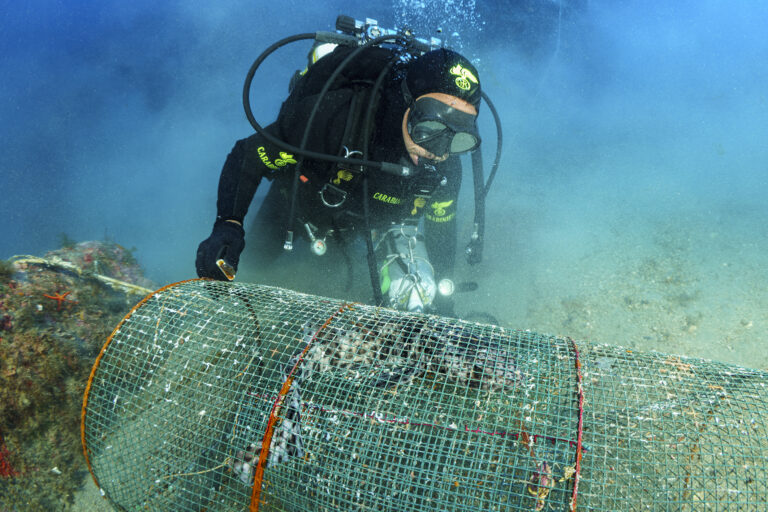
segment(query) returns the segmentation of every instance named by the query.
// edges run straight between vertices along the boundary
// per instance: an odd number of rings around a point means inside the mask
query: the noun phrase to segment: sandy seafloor
[[[565,186],[536,191],[533,187],[521,188],[510,202],[497,198],[489,203],[488,236],[483,264],[470,268],[459,258],[456,274],[479,285],[477,291],[456,294],[456,313],[473,318],[479,312],[493,315],[506,327],[570,336],[575,339],[712,359],[768,371],[767,335],[768,305],[765,274],[768,266],[768,230],[759,204],[729,204],[727,200],[702,201],[671,190],[668,203],[602,197],[599,208],[579,203],[579,191]],[[270,267],[259,267],[246,249],[239,278],[355,300],[368,301],[369,283],[362,248],[353,249],[354,265],[352,289],[344,289],[349,276],[332,251],[329,259],[300,261],[299,256],[286,256]],[[110,510],[88,477],[73,509],[87,511]],[[311,281],[295,265],[321,265]]]

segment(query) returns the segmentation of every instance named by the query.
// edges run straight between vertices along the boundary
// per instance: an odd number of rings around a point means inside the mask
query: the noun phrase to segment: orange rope
[[[581,364],[580,357],[577,345],[573,339],[568,338],[573,348],[577,380],[578,402],[578,429],[575,466],[574,485],[572,495],[569,506],[569,512],[576,512],[576,507],[583,449],[582,441],[583,439],[583,425],[584,397],[583,380],[581,370]]]
[[[85,420],[89,394],[94,377],[101,360],[116,333],[129,318],[133,315],[135,311],[155,295],[170,288],[189,282],[204,280],[209,280],[206,278],[201,279],[197,278],[166,285],[148,295],[134,306],[119,323],[112,332],[103,346],[95,361],[88,378],[83,400],[81,415],[81,440],[84,455],[88,469],[97,487],[101,487],[92,469],[89,457],[89,452],[86,441],[85,434]]]
[[[269,454],[269,450],[279,412],[286,396],[290,389],[294,379],[294,374],[301,362],[321,331],[329,325],[335,317],[348,309],[354,309],[355,303],[345,303],[326,320],[317,330],[302,351],[283,384],[278,395],[273,404],[268,421],[264,436],[262,442],[259,460],[254,472],[254,482],[249,510],[252,512],[258,512],[260,503],[260,497],[263,486],[263,476]]]

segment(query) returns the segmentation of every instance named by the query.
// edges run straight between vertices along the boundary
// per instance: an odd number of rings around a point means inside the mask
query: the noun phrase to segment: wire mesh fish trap
[[[197,280],[173,284],[149,296],[117,327],[95,364],[83,405],[83,448],[98,487],[118,510],[442,511],[589,510],[765,510],[768,505],[768,445],[766,372],[656,353],[637,353],[620,348],[455,320],[356,305],[265,286]]]

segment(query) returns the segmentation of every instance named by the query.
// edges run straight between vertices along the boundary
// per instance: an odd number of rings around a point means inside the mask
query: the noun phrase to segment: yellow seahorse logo
[[[298,162],[293,158],[293,155],[281,151],[279,154],[280,158],[276,159],[275,163],[278,167],[282,167],[289,164],[294,164]]]
[[[461,64],[457,64],[448,71],[452,74],[456,76],[455,82],[458,87],[463,90],[469,90],[473,84],[471,83],[478,84],[478,80],[472,72],[465,68]]]
[[[445,209],[451,206],[454,200],[444,202],[434,202],[430,205],[433,210],[434,215],[437,217],[441,217],[445,215],[446,211]]]

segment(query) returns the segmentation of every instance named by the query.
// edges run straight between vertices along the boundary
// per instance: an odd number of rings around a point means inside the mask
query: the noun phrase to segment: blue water
[[[375,18],[386,27],[409,25],[420,35],[445,38],[476,62],[483,86],[500,112],[504,130],[504,156],[487,204],[487,239],[483,263],[469,267],[459,253],[456,280],[477,282],[478,290],[456,295],[456,312],[474,320],[491,314],[501,325],[650,350],[705,357],[768,370],[768,93],[768,2],[701,0],[526,0],[515,2],[468,0],[403,0],[366,6],[354,1],[162,1],[0,1],[0,259],[57,249],[63,234],[76,241],[109,239],[131,248],[157,285],[193,277],[195,252],[214,220],[218,174],[234,141],[253,133],[242,112],[241,93],[245,73],[258,54],[275,40],[298,33],[332,29],[337,14]],[[259,268],[245,257],[239,278],[357,300],[371,299],[364,260],[359,246],[353,274],[347,274],[343,262],[285,256],[276,268]],[[295,44],[264,63],[256,79],[252,98],[258,119],[267,123],[274,119],[294,70],[304,67],[307,44]],[[460,213],[460,249],[468,238],[472,220],[470,176],[466,178]],[[480,111],[486,164],[492,162],[495,134],[487,108]],[[104,510],[107,506],[92,486],[78,497],[77,510]],[[258,251],[259,240],[248,239],[247,251]]]
[[[77,241],[108,238],[135,250],[149,277],[159,284],[193,277],[196,245],[208,235],[214,217],[218,173],[234,141],[252,133],[241,108],[242,82],[252,61],[268,44],[291,34],[331,29],[338,13],[375,18],[384,26],[409,24],[419,34],[447,38],[478,64],[484,88],[503,116],[505,157],[488,199],[485,262],[475,268],[459,263],[459,278],[479,282],[478,292],[457,297],[457,311],[484,310],[503,324],[648,348],[686,352],[768,367],[768,360],[754,361],[768,323],[766,294],[768,186],[768,5],[762,2],[585,0],[556,2],[402,1],[361,10],[359,2],[149,1],[58,2],[34,0],[22,3],[3,1],[0,10],[0,131],[0,258],[55,249],[62,233]],[[303,67],[307,45],[296,44],[265,63],[255,81],[253,99],[260,121],[273,120],[294,70]],[[487,164],[492,161],[495,136],[488,111],[481,112]],[[469,178],[460,219],[463,246],[472,220]],[[285,285],[315,291],[306,275],[297,279],[288,258]],[[263,279],[281,285],[279,271]],[[356,277],[367,288],[365,270]]]

